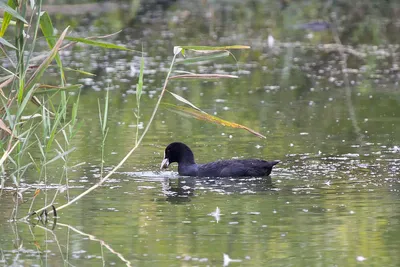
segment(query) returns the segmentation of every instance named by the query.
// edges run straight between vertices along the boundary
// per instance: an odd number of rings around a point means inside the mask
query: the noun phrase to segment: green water
[[[237,44],[252,45],[251,51],[234,51],[238,65],[231,57],[200,65],[177,65],[176,69],[204,73],[226,73],[240,76],[236,80],[188,81],[171,81],[167,89],[191,101],[210,114],[247,126],[265,135],[267,139],[261,139],[244,130],[229,128],[180,116],[164,108],[160,109],[142,144],[117,173],[102,186],[69,207],[60,211],[55,225],[51,215],[46,225],[32,218],[31,223],[9,221],[14,205],[11,179],[7,179],[0,200],[0,263],[9,266],[124,266],[400,266],[400,99],[398,62],[398,28],[388,23],[385,27],[379,22],[399,20],[390,11],[400,8],[395,2],[363,10],[367,15],[359,17],[342,6],[337,7],[338,14],[353,14],[341,22],[340,40],[367,55],[361,58],[350,54],[347,62],[350,87],[344,85],[339,53],[321,48],[322,44],[335,43],[330,32],[311,32],[293,29],[294,24],[320,19],[319,13],[333,11],[322,4],[291,3],[283,11],[276,2],[253,0],[253,4],[219,1],[206,3],[182,2],[170,5],[165,11],[141,13],[135,17],[129,9],[118,9],[88,18],[58,16],[55,23],[60,29],[74,21],[76,34],[87,36],[125,29],[113,40],[146,52],[144,90],[141,106],[140,132],[145,127],[157,99],[171,59],[174,45],[192,44],[217,45]],[[71,83],[78,81],[85,84],[80,97],[79,120],[83,121],[82,127],[70,144],[77,149],[70,155],[68,175],[70,188],[61,192],[55,203],[56,208],[66,203],[67,193],[72,198],[99,181],[101,160],[100,153],[101,134],[98,118],[97,99],[104,100],[106,88],[110,89],[109,131],[105,149],[106,173],[116,165],[134,145],[136,129],[136,99],[135,90],[140,54],[77,47],[62,56],[66,65],[96,73],[97,77],[89,78],[72,73],[67,76]],[[174,141],[184,142],[192,148],[197,162],[202,163],[222,159],[249,157],[280,161],[269,178],[230,179],[184,178],[178,176],[175,164],[167,171],[158,171],[165,146]],[[30,188],[23,193],[25,203],[19,205],[19,218],[26,214],[36,188],[43,188],[33,207],[41,208],[45,201],[45,191],[50,201],[55,193],[63,168],[62,161],[48,166],[48,188],[38,183],[36,170],[28,169],[21,187]],[[274,47],[267,47],[268,29],[276,40]],[[172,96],[166,95],[164,103],[179,104]],[[32,157],[39,157],[39,151],[32,148]],[[49,81],[58,74],[49,74]]]

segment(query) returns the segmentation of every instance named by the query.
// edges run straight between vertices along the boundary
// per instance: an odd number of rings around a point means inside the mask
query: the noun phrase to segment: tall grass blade
[[[0,130],[2,130],[9,134],[11,136],[13,136],[13,133],[11,131],[1,118],[0,119]]]
[[[186,99],[176,94],[169,91],[168,92],[178,100],[188,105],[189,105],[195,109],[199,111],[203,112],[205,111],[203,111],[199,108]]]
[[[200,111],[194,109],[181,106],[178,106],[170,104],[165,104],[166,107],[170,110],[181,115],[188,117],[196,118],[196,119],[210,122],[218,124],[224,126],[233,128],[237,128],[246,130],[255,135],[261,138],[266,138],[265,136],[243,125],[228,121],[219,118],[208,114],[204,112]]]
[[[24,90],[27,91],[31,89],[34,85],[41,77],[51,62],[56,56],[69,28],[69,25],[63,32],[51,51],[50,52],[47,57],[36,70],[30,78],[28,82],[26,84]]]
[[[108,112],[109,100],[109,90],[107,90],[106,95],[105,105],[104,110],[104,114],[102,126],[102,131],[104,135],[107,125]]]
[[[48,38],[48,36],[53,36],[55,31],[54,30],[52,22],[50,17],[47,12],[42,12],[41,16],[40,17],[40,27],[44,36],[45,36],[46,40],[48,44],[51,49],[55,46],[56,42],[54,38]],[[58,66],[59,67],[62,81],[65,81],[65,79],[62,62],[58,53],[58,51],[55,56],[55,59]]]
[[[178,60],[175,62],[178,64],[185,64],[187,65],[205,61],[209,61],[214,60],[216,59],[230,56],[230,52],[228,51],[221,51],[223,52],[215,51],[210,51],[210,53],[206,55],[202,56],[195,57]]]
[[[3,36],[6,29],[11,19],[12,18],[5,15],[7,14],[8,14],[25,23],[28,24],[28,22],[14,9],[16,6],[15,1],[11,0],[9,0],[8,3],[6,3],[2,1],[0,1],[0,9],[4,10],[6,14],[5,14],[3,21],[2,28],[0,34],[0,36]],[[3,25],[4,27],[4,32],[3,29]]]
[[[169,79],[211,79],[228,78],[239,78],[239,77],[235,75],[219,74],[184,74],[180,75],[177,75],[169,77]]]
[[[7,86],[8,84],[12,82],[15,77],[14,75],[8,75],[8,76],[0,78],[2,79],[4,78],[5,80],[0,85],[0,94],[6,99],[8,98],[5,96],[3,91],[2,88]]]
[[[130,51],[138,52],[140,51],[133,50],[121,45],[118,45],[111,43],[100,41],[93,40],[91,39],[75,37],[69,37],[69,36],[64,39],[71,41],[85,44],[95,46],[111,49],[125,50]]]
[[[11,148],[5,151],[3,155],[0,159],[0,166],[3,165],[3,164],[8,157],[9,155],[15,148],[19,143],[21,141],[17,140]]]
[[[46,94],[59,92],[62,91],[68,91],[79,90],[84,85],[80,84],[76,84],[74,85],[67,86],[65,87],[51,86],[45,85],[41,85],[35,90],[34,95]],[[46,88],[51,88],[49,89],[44,89]],[[38,90],[41,89],[43,90]]]
[[[140,99],[142,94],[143,81],[144,67],[144,59],[143,54],[142,54],[140,66],[140,69],[138,82],[136,87],[136,91],[137,105],[141,104],[140,103]]]
[[[91,76],[96,76],[96,74],[92,73],[82,70],[74,69],[67,67],[65,67],[64,70],[66,70],[76,72],[84,75]]]
[[[4,12],[4,16],[2,20],[2,25],[0,31],[0,37],[2,37],[3,36],[11,21],[12,15],[10,13],[6,12]],[[16,7],[17,6],[16,1],[12,0],[8,0],[8,1],[7,5],[14,10]]]
[[[1,44],[8,47],[13,49],[16,50],[17,50],[17,48],[6,40],[4,38],[0,37],[0,44]]]
[[[69,154],[75,150],[76,148],[74,147],[70,149],[69,150],[62,153],[60,153],[56,156],[50,160],[43,164],[43,166],[45,166]]]
[[[23,99],[21,103],[18,108],[16,115],[16,121],[18,121],[22,114],[27,104],[30,100],[34,93],[35,89],[31,89],[33,90],[29,90]]]
[[[242,45],[232,45],[230,46],[179,46],[180,48],[188,50],[202,51],[211,50],[219,51],[228,50],[244,49],[248,49],[252,48],[250,46]]]

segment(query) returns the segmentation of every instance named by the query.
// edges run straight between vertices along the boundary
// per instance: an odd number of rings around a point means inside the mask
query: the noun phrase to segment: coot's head
[[[188,146],[182,143],[178,142],[174,142],[174,143],[169,144],[166,148],[164,152],[164,158],[161,164],[161,169],[163,168],[167,168],[171,163],[176,162],[179,164],[195,164],[193,152],[191,150]]]

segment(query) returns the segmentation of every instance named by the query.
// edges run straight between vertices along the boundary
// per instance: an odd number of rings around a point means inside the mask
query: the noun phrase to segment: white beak
[[[160,169],[167,168],[169,165],[169,159],[168,158],[164,158],[161,164]]]

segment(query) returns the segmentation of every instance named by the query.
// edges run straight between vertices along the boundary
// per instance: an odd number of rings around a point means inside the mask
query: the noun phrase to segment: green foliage
[[[44,179],[45,184],[49,184],[47,169],[54,161],[64,160],[64,170],[59,183],[69,184],[67,175],[69,154],[75,150],[70,141],[76,134],[82,123],[78,115],[78,106],[79,98],[67,96],[66,91],[79,90],[83,85],[75,84],[66,86],[63,63],[58,51],[66,48],[65,44],[66,40],[72,41],[68,46],[80,43],[108,48],[130,50],[125,47],[109,43],[91,40],[84,38],[68,37],[69,26],[65,28],[59,36],[54,37],[55,30],[51,19],[48,13],[41,10],[42,2],[37,0],[29,18],[24,17],[27,6],[27,1],[22,1],[18,6],[16,1],[9,0],[8,3],[0,2],[0,7],[4,12],[0,34],[0,43],[3,47],[3,51],[10,62],[12,67],[7,69],[1,68],[8,74],[0,78],[1,83],[0,96],[3,106],[0,110],[0,134],[2,155],[0,159],[0,168],[2,172],[2,184],[10,178],[17,190],[17,198],[22,195],[19,190],[21,178],[30,166],[34,166],[38,173],[38,181]],[[42,84],[43,78],[50,68],[54,68],[53,61],[57,62],[56,71],[61,74],[57,85]],[[32,56],[36,45],[37,37],[39,32],[44,36],[49,47],[49,51],[42,51],[41,55],[34,58],[40,62],[34,61]],[[107,99],[101,126],[104,137],[107,132],[106,124],[108,113],[108,99]],[[8,40],[3,37],[10,24],[15,26],[14,35]],[[16,201],[13,218],[17,216],[19,201]],[[39,152],[40,159],[31,155],[32,150]],[[17,59],[15,63],[9,53],[16,53]],[[91,74],[82,70],[76,72],[86,75]],[[44,205],[48,204],[48,198],[46,193]],[[73,111],[68,112],[70,104]],[[31,209],[35,198],[32,198]],[[67,189],[67,199],[69,199],[69,194]],[[57,196],[57,191],[53,199]]]

